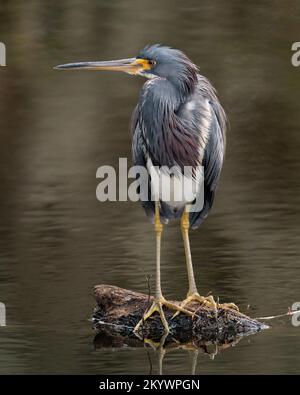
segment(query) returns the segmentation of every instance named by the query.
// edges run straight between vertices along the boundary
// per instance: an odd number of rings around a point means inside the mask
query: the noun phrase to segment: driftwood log
[[[194,313],[194,316],[188,316],[184,314],[180,314],[172,319],[174,312],[167,309],[164,310],[170,329],[169,341],[173,340],[182,344],[186,343],[195,342],[205,343],[210,342],[221,345],[234,342],[244,336],[256,333],[264,329],[268,329],[268,326],[237,311],[232,309],[225,309],[220,306],[218,308],[217,314],[211,309],[202,305],[197,302],[193,302],[185,307]],[[93,314],[93,323],[95,328],[99,330],[102,334],[106,333],[105,340],[106,343],[109,338],[113,345],[114,338],[121,339],[131,339],[135,342],[137,338],[133,331],[134,328],[153,301],[153,297],[140,293],[124,289],[110,285],[97,285],[94,289],[94,294],[97,304]],[[152,339],[157,341],[162,337],[164,332],[159,316],[156,312],[151,318],[147,320],[141,328],[139,335],[142,338]],[[174,301],[174,303],[181,303]]]

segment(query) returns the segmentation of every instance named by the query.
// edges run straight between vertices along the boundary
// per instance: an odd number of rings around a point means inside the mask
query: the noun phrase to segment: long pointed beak
[[[56,66],[54,69],[69,70],[69,69],[86,70],[105,70],[122,71],[131,74],[136,74],[141,70],[145,69],[145,63],[140,61],[143,59],[129,58],[131,59],[126,59],[110,61],[81,62],[75,63],[70,63]]]

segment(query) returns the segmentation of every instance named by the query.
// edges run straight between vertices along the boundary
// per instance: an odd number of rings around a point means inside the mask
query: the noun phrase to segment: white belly
[[[159,167],[153,165],[151,159],[148,159],[147,164],[147,168],[151,178],[151,199],[154,201],[162,201],[174,208],[180,208],[184,206],[189,205],[200,197],[201,195],[203,184],[203,170],[202,166],[197,167],[192,177],[192,172],[191,167],[185,167],[183,175],[180,167],[174,166],[170,169],[165,166]]]

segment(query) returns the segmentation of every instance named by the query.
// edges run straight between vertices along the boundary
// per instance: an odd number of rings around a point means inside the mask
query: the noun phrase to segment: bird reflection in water
[[[244,336],[235,336],[229,339],[222,341],[202,341],[196,338],[186,342],[182,343],[173,338],[167,337],[166,333],[158,342],[151,339],[146,339],[142,340],[137,338],[138,337],[123,336],[115,332],[102,328],[97,334],[94,339],[94,345],[97,350],[102,349],[116,350],[129,349],[138,350],[143,347],[147,354],[149,365],[149,369],[148,374],[154,374],[156,373],[153,368],[153,364],[150,351],[154,351],[157,361],[157,373],[163,375],[164,359],[167,354],[175,351],[182,350],[188,354],[190,361],[190,367],[187,373],[193,375],[197,374],[197,364],[199,355],[201,352],[206,355],[213,361],[217,355],[238,344]]]

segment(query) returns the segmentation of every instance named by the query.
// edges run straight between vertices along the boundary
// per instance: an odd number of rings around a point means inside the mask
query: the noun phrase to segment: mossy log
[[[227,309],[218,306],[217,313],[212,309],[202,305],[198,302],[192,302],[185,307],[194,313],[193,317],[181,313],[172,319],[174,312],[168,309],[164,309],[165,315],[169,325],[170,331],[170,337],[181,343],[184,343],[195,339],[202,342],[215,342],[222,344],[229,342],[238,337],[253,334],[269,327],[268,326],[244,314],[233,309]],[[103,329],[128,337],[136,337],[133,330],[153,301],[153,297],[140,293],[110,285],[97,285],[94,289],[94,294],[97,304],[93,314],[93,322],[96,329]],[[144,322],[139,333],[139,337],[156,340],[163,336],[164,330],[159,316],[156,312],[151,318]],[[173,302],[178,304],[181,302]]]

